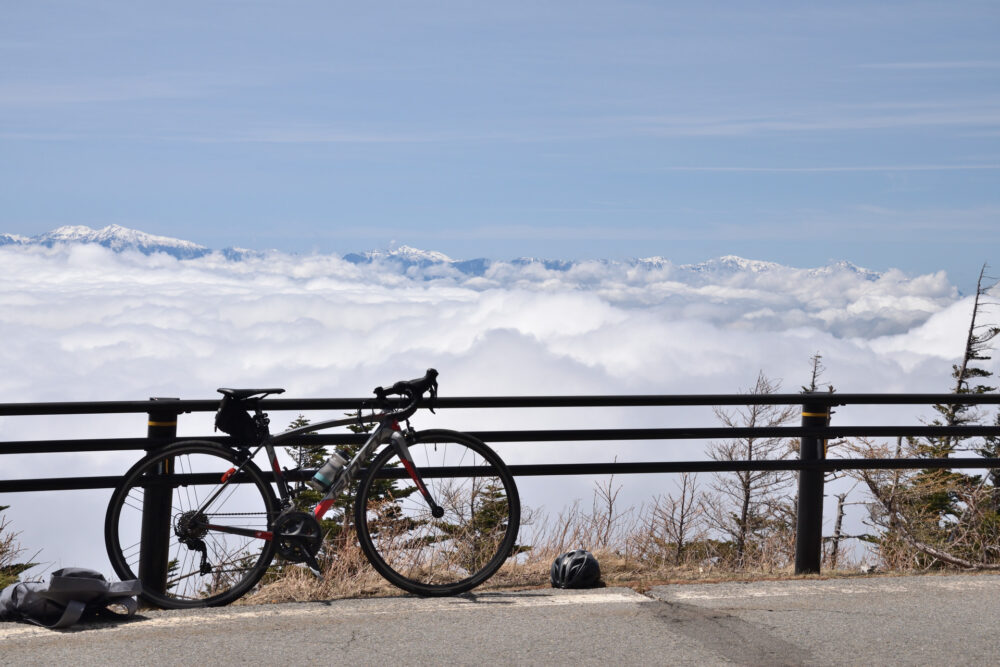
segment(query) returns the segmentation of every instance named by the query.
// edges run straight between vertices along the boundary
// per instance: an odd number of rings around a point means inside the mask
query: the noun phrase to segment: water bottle
[[[344,466],[348,461],[346,454],[339,452],[335,450],[323,466],[319,468],[312,478],[305,483],[316,491],[325,492],[330,488]]]

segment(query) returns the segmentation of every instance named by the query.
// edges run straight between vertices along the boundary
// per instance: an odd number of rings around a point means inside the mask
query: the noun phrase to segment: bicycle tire
[[[274,557],[275,547],[273,540],[230,534],[200,527],[195,511],[211,494],[221,490],[201,519],[223,525],[265,533],[279,509],[278,501],[260,469],[251,461],[246,461],[240,474],[228,480],[227,471],[239,465],[239,454],[234,450],[208,441],[185,441],[170,445],[143,458],[126,473],[110,499],[105,521],[106,548],[114,570],[122,580],[144,578],[142,599],[161,608],[185,608],[226,605],[244,595],[261,579]],[[167,542],[166,551],[159,552],[160,564],[169,572],[164,586],[150,585],[148,573],[139,573],[143,514],[158,527],[160,539]],[[162,466],[178,478],[174,482],[154,485],[171,493],[167,501],[148,492]],[[186,530],[185,536],[199,538],[205,547],[204,552],[181,541],[180,534]],[[212,569],[208,574],[201,571],[202,552]],[[158,501],[162,512],[155,514]]]
[[[519,528],[520,502],[513,476],[497,454],[481,441],[467,434],[443,430],[419,432],[409,448],[415,465],[421,472],[425,484],[435,500],[445,511],[444,516],[436,519],[410,478],[384,479],[379,476],[403,471],[393,446],[386,447],[373,461],[359,486],[355,504],[355,523],[360,546],[373,567],[392,584],[406,591],[423,596],[447,596],[465,592],[481,584],[496,572],[513,552]],[[437,477],[427,468],[452,467],[454,476]]]

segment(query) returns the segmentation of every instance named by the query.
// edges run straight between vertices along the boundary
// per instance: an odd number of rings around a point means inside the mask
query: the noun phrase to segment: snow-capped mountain
[[[461,274],[469,276],[483,276],[494,261],[484,258],[479,258],[468,260],[455,260],[442,253],[434,251],[427,251],[405,245],[385,250],[377,250],[360,253],[350,253],[343,256],[343,260],[356,264],[387,263],[405,272],[411,269],[441,269],[445,271],[456,271]]]
[[[883,274],[866,268],[860,267],[850,262],[841,260],[830,264],[826,266],[809,270],[812,275],[827,275],[835,273],[854,273],[867,280],[872,281],[879,279]]]
[[[346,261],[357,264],[371,263],[381,261],[393,261],[401,263],[407,266],[414,266],[425,267],[440,264],[454,264],[455,260],[440,252],[420,250],[406,245],[402,245],[391,249],[370,251],[362,253],[350,253],[343,257]]]
[[[705,273],[717,275],[724,274],[743,274],[747,273],[758,274],[767,272],[782,268],[782,265],[765,261],[751,260],[732,255],[727,255],[696,264],[684,265],[677,267],[683,271],[691,273]]]
[[[30,240],[26,237],[2,233],[0,233],[0,246],[11,245],[23,245]]]
[[[64,226],[26,240],[24,245],[40,245],[48,247],[68,243],[97,244],[117,252],[132,250],[147,254],[162,252],[183,259],[189,259],[209,254],[211,250],[196,243],[168,237],[149,234],[116,225],[111,225],[96,231],[86,226]]]
[[[744,274],[760,274],[789,269],[785,266],[774,262],[751,260],[732,255],[727,255],[697,264],[683,265],[677,269],[690,273],[710,274],[714,276]],[[836,273],[854,273],[867,280],[877,280],[882,274],[855,265],[846,261],[837,261],[826,266],[807,270],[810,275],[826,275]]]
[[[427,278],[455,275],[478,277],[487,275],[492,268],[505,266],[520,268],[535,267],[541,270],[557,272],[569,272],[582,263],[575,261],[525,257],[502,261],[480,258],[456,260],[440,252],[424,250],[400,244],[388,249],[346,254],[341,259],[354,264],[383,264],[403,273],[416,270]],[[51,247],[63,244],[97,244],[116,252],[137,251],[145,254],[164,253],[183,260],[201,257],[213,253],[212,249],[189,241],[151,234],[115,225],[111,225],[98,230],[83,226],[66,226],[32,237],[0,233],[0,246],[40,246]],[[610,260],[589,260],[588,264],[668,271],[682,280],[698,282],[742,276],[759,276],[778,271],[797,271],[816,276],[851,273],[870,281],[877,280],[882,274],[842,261],[813,269],[793,269],[773,262],[745,259],[731,254],[696,264],[675,265],[668,259],[657,256],[620,261]],[[227,261],[238,262],[264,256],[266,252],[244,248],[230,247],[218,251]]]

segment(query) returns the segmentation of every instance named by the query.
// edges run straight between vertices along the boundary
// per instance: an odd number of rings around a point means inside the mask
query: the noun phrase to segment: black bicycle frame
[[[344,465],[341,473],[314,509],[316,520],[320,520],[354,478],[355,472],[363,461],[368,459],[380,444],[387,443],[394,447],[406,471],[432,510],[439,508],[427,489],[421,476],[414,465],[400,427],[393,413],[384,413],[322,421],[287,430],[275,435],[268,435],[253,451],[248,453],[245,461],[227,471],[221,479],[222,486],[201,505],[207,509],[223,491],[231,478],[237,473],[264,448],[273,471],[283,510],[288,507],[291,496],[291,490],[277,457],[275,446],[288,439],[322,430],[344,426],[371,423],[378,424],[352,459]],[[272,531],[258,531],[206,523],[204,527],[215,531],[262,539],[269,541],[273,539]],[[261,417],[261,411],[257,407],[257,416]],[[400,432],[400,439],[392,437]]]

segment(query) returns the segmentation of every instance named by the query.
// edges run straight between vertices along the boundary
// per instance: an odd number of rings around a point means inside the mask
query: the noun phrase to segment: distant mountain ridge
[[[211,249],[192,242],[168,237],[154,235],[116,225],[111,225],[96,231],[86,226],[66,226],[29,238],[5,234],[0,234],[0,245],[15,245],[52,247],[58,244],[96,244],[110,249],[116,252],[135,250],[147,255],[162,252],[181,259],[192,259],[212,253]]]
[[[453,271],[469,276],[483,276],[495,265],[505,264],[517,267],[537,266],[548,271],[567,272],[582,264],[593,262],[606,265],[622,265],[650,270],[670,270],[693,280],[749,274],[757,275],[791,269],[780,264],[728,255],[696,264],[675,265],[670,260],[657,256],[619,261],[613,260],[559,260],[525,257],[502,261],[480,258],[459,261],[439,252],[423,250],[404,245],[395,248],[345,254],[342,259],[356,265],[380,263],[393,266],[403,272],[411,269]],[[241,261],[254,257],[264,256],[266,252],[233,247],[217,251],[190,241],[150,234],[116,225],[110,225],[98,230],[83,226],[65,226],[31,237],[0,233],[0,246],[37,246],[52,247],[64,244],[97,244],[116,252],[137,251],[146,255],[162,253],[184,260],[198,258],[218,252],[228,261]],[[809,274],[852,273],[867,280],[877,280],[882,274],[841,260],[824,267],[806,270]]]

